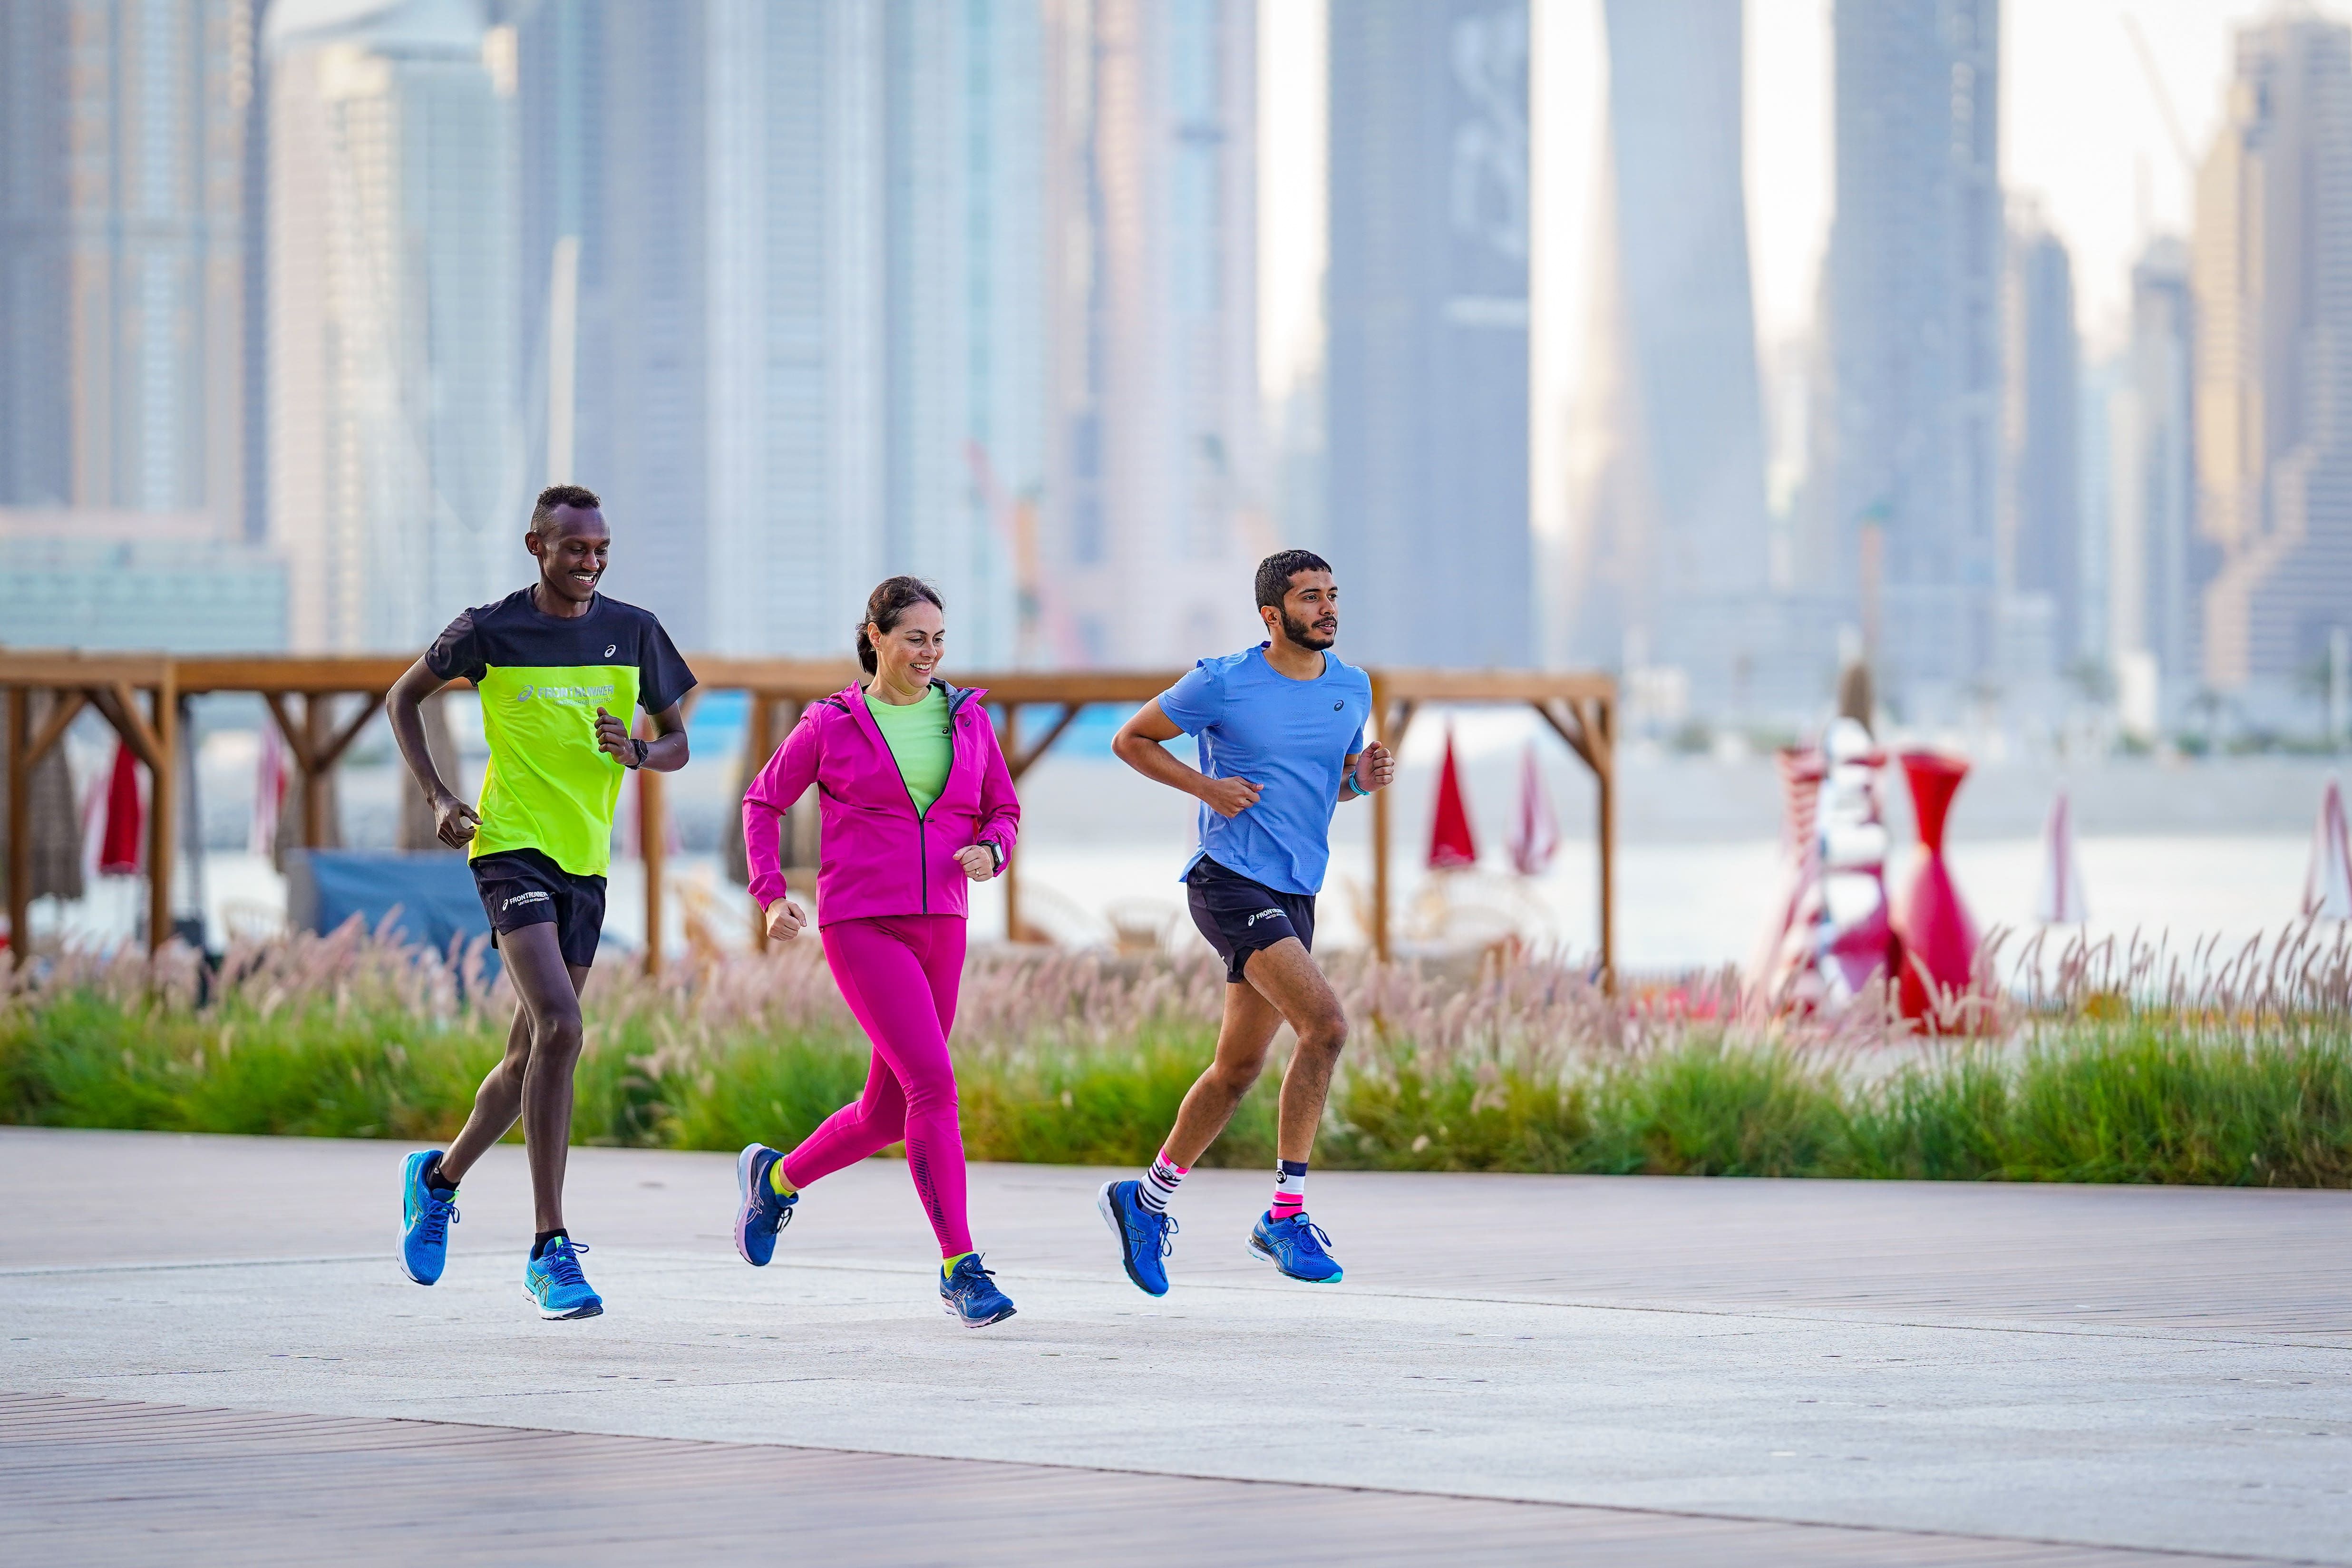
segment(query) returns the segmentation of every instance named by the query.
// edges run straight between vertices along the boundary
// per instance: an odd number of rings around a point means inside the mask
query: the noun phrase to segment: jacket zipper
[[[918,866],[923,913],[929,914],[928,837],[928,808],[916,808],[911,790],[905,778],[904,773],[885,735],[884,750],[890,757],[918,822]],[[956,694],[947,701],[948,736],[950,742],[950,778],[953,771],[954,720],[969,692],[950,688]],[[877,719],[875,725],[878,732],[880,727]]]

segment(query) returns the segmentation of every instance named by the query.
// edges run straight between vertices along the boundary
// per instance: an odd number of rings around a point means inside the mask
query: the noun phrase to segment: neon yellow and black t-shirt
[[[625,769],[597,745],[593,723],[599,708],[627,723],[637,707],[658,713],[693,688],[694,677],[652,613],[598,595],[582,617],[563,618],[543,613],[527,587],[496,603],[466,611],[449,625],[425,657],[429,669],[444,679],[468,679],[478,688],[489,760],[478,808],[482,821],[469,849],[473,857],[520,849],[536,849],[574,876],[603,876],[609,867],[612,820]]]

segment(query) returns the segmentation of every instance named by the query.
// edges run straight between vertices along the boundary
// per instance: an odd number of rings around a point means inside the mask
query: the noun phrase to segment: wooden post
[[[303,745],[295,749],[297,763],[302,773],[302,825],[304,847],[316,849],[324,846],[326,835],[327,788],[326,767],[320,763],[330,742],[332,697],[313,691],[304,697]]]
[[[149,855],[150,903],[149,942],[151,953],[158,952],[172,936],[177,770],[177,691],[173,673],[168,661],[152,691],[152,729],[158,755],[151,771]]]
[[[646,973],[658,976],[662,966],[663,879],[666,873],[667,824],[662,774],[647,766],[635,772],[639,793],[639,826],[641,855],[645,879]],[[638,725],[648,740],[655,737],[650,719],[643,719]]]
[[[1006,931],[1008,942],[1021,942],[1028,940],[1020,918],[1019,858],[1017,853],[1007,860],[1000,875],[1004,889]],[[1000,738],[1000,750],[1009,762],[1019,757],[1017,705],[1005,703],[998,705],[1003,718]]]
[[[774,750],[772,701],[767,695],[755,689],[750,693],[750,706],[747,722],[746,773],[742,782],[747,792],[759,769],[763,768]],[[770,944],[763,910],[756,898],[752,898],[751,918],[752,942],[756,951],[764,952]],[[779,822],[780,840],[783,836],[783,824]],[[722,822],[721,832],[730,831],[730,826]],[[781,848],[789,849],[789,844],[779,844]],[[740,831],[740,812],[736,830]]]
[[[7,754],[8,820],[7,907],[10,951],[15,966],[22,967],[29,957],[29,909],[31,882],[30,808],[30,690],[15,685],[7,689]]]
[[[1391,958],[1390,816],[1389,789],[1377,790],[1372,796],[1373,947],[1376,958],[1384,964]],[[1376,672],[1370,676],[1375,738],[1383,745],[1394,749],[1390,738],[1389,707],[1385,680]]]
[[[1613,994],[1617,987],[1614,951],[1613,861],[1615,840],[1614,742],[1614,699],[1603,697],[1590,704],[1587,729],[1594,750],[1593,767],[1597,786],[1596,828],[1598,838],[1599,956],[1603,987]]]

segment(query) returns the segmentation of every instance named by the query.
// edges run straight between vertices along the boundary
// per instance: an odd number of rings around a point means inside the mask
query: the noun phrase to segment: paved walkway
[[[0,1530],[54,1561],[201,1560],[485,1558],[617,1562],[761,1546],[815,1561],[897,1563],[1133,1559],[1139,1536],[1170,1556],[1231,1562],[2114,1563],[2161,1552],[2352,1563],[2352,1194],[1318,1173],[1313,1205],[1351,1272],[1335,1289],[1284,1284],[1241,1252],[1259,1174],[1202,1171],[1187,1183],[1172,1294],[1155,1303],[1125,1284],[1090,1202],[1098,1173],[1030,1166],[975,1171],[974,1226],[1023,1314],[985,1333],[962,1333],[936,1310],[923,1228],[899,1165],[874,1161],[814,1191],[769,1271],[731,1257],[732,1163],[721,1156],[575,1151],[572,1213],[609,1314],[585,1324],[539,1324],[519,1290],[529,1207],[519,1151],[500,1149],[468,1184],[449,1277],[429,1292],[401,1280],[391,1261],[399,1151],[391,1145],[0,1130]]]

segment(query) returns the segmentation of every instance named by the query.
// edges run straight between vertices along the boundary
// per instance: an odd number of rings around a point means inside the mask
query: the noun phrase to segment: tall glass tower
[[[1439,666],[1522,666],[1532,660],[1532,576],[1528,482],[1529,353],[1528,11],[1523,0],[1357,0],[1336,12],[1329,32],[1327,534],[1349,610],[1347,647],[1367,661]]]

